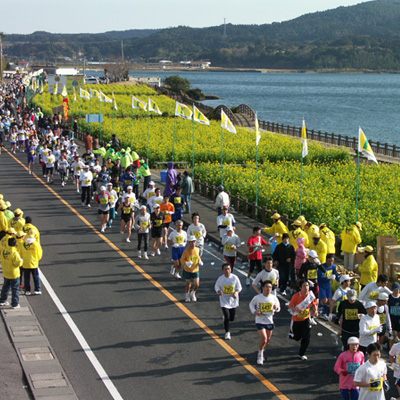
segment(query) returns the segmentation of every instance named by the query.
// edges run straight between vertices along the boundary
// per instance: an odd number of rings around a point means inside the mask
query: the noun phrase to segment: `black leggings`
[[[224,327],[226,332],[229,332],[229,323],[230,321],[234,321],[235,317],[235,313],[236,309],[234,308],[229,309],[227,308],[222,307],[222,310],[224,318]]]
[[[138,233],[138,250],[142,249],[141,248],[141,243],[143,238],[144,244],[144,252],[147,252],[148,248],[148,233]]]
[[[301,341],[301,342],[299,354],[301,356],[305,355],[306,350],[310,342],[310,322],[308,318],[306,320],[302,321],[292,321],[291,330],[290,334],[289,336],[296,341],[302,340]]]

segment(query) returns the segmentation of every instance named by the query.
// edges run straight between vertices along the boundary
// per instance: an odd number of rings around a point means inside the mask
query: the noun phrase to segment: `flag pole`
[[[223,185],[223,128],[221,124],[221,185]]]
[[[258,181],[258,175],[259,171],[258,164],[258,156],[259,152],[258,147],[259,147],[259,143],[257,143],[257,137],[256,139],[256,206],[258,206],[258,190],[259,186]],[[256,124],[255,128],[257,129],[258,123],[257,116],[257,112],[255,115],[256,120]],[[257,131],[256,134],[257,136]]]
[[[147,139],[147,165],[149,162],[149,147],[150,131],[150,110],[148,110],[148,122]]]
[[[356,221],[358,221],[358,211],[359,193],[359,184],[360,166],[360,153],[359,149],[360,145],[360,131],[359,134],[358,139],[357,158],[357,179],[356,198]]]
[[[303,154],[302,152],[301,163],[301,180],[300,197],[300,215],[302,215],[302,200],[303,184]]]
[[[134,131],[133,124],[134,117],[133,106],[132,108],[132,112],[131,127],[131,142],[130,147],[132,150],[133,140],[133,129]]]
[[[193,180],[195,177],[195,125],[194,114],[194,110],[193,113],[193,142],[192,149],[193,147],[192,154],[192,168]]]
[[[113,108],[112,106],[113,110],[112,122],[113,126],[113,134],[115,134],[115,122],[114,124],[115,116],[115,106],[113,101]],[[133,109],[132,111],[132,119],[133,117]]]
[[[89,132],[91,136],[91,102],[92,97],[90,94],[89,102],[90,100],[89,111]]]
[[[78,123],[79,128],[79,132],[81,132],[81,109],[82,101],[82,97],[80,97],[80,101],[79,112],[79,125]]]
[[[173,143],[172,162],[173,160],[174,162],[175,149],[175,145],[176,129],[176,123],[177,117],[175,114],[174,126]]]
[[[101,112],[101,100],[100,98],[101,94],[99,97],[99,121],[100,137],[100,143],[102,140],[102,129],[101,116],[100,118]]]

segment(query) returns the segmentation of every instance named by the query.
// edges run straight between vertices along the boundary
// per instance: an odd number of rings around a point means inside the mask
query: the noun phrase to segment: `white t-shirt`
[[[169,234],[168,238],[172,243],[173,241],[173,247],[177,247],[176,248],[180,247],[184,247],[186,246],[187,238],[187,233],[184,231],[183,230],[179,233],[175,230],[174,230]]]
[[[222,214],[217,217],[217,225],[218,227],[222,226],[219,229],[221,239],[226,233],[226,227],[230,225],[231,226],[233,226],[235,224],[235,220],[232,214],[228,213],[227,212],[226,216],[222,215]],[[223,225],[223,229],[222,227]]]
[[[155,188],[148,188],[144,191],[143,196],[143,197],[147,199],[147,203],[150,207],[151,203],[151,199],[154,195],[155,197]]]
[[[117,199],[118,201],[118,196],[115,190],[112,189],[111,191],[106,190],[106,193],[108,193],[110,197],[110,208],[116,207],[115,206]]]
[[[360,346],[366,347],[370,344],[377,342],[377,328],[380,328],[381,325],[379,316],[377,315],[371,318],[369,315],[364,315],[360,320],[359,324],[360,330],[359,329],[360,335]],[[371,333],[374,332],[376,333]]]
[[[346,298],[348,297],[344,298],[347,294],[348,290],[350,290],[350,288],[342,289],[343,288],[338,288],[335,292],[332,298],[335,301],[342,301],[348,299]]]
[[[204,244],[204,237],[205,239],[207,233],[206,230],[205,226],[203,224],[199,223],[197,226],[193,224],[192,224],[188,227],[187,234],[188,236],[192,236],[191,235],[196,237],[196,245],[197,247],[205,245]]]
[[[231,273],[230,277],[225,277],[225,275],[220,276],[217,280],[215,284],[215,290],[218,295],[218,291],[222,291],[223,293],[219,298],[221,307],[230,309],[233,308],[237,308],[239,305],[239,294],[235,299],[232,295],[236,292],[239,293],[242,289],[242,287],[239,278],[235,275]]]
[[[136,197],[134,193],[132,192],[130,193],[125,193],[123,196],[123,200],[125,200],[125,198],[129,198],[130,199],[130,203],[132,203],[132,204],[136,202]]]
[[[369,360],[358,368],[354,377],[354,381],[359,382],[366,382],[370,383],[379,380],[381,380],[379,388],[364,387],[360,387],[360,393],[359,400],[385,400],[385,397],[383,387],[383,383],[382,379],[383,375],[387,374],[387,368],[385,362],[380,359],[377,364],[371,364]]]
[[[46,159],[45,164],[46,162],[46,168],[53,168],[54,166],[55,160],[55,156],[53,155],[49,155]]]
[[[224,246],[223,251],[223,255],[226,256],[231,257],[235,257],[236,255],[237,250],[232,248],[232,246],[240,247],[241,243],[239,236],[234,233],[233,234],[232,236],[228,236],[227,234],[222,237],[222,245]]]
[[[82,171],[79,176],[79,181],[81,182],[81,186],[83,187],[87,187],[90,186],[93,178],[92,173],[89,171]]]
[[[376,282],[372,282],[370,283],[364,287],[359,296],[359,301],[363,302],[365,306],[365,304],[370,301],[377,301],[377,299],[380,293],[387,293],[388,295],[392,294],[392,291],[386,287],[379,287]]]
[[[260,272],[257,275],[253,282],[253,286],[258,286],[261,282],[270,281],[271,281],[273,285],[279,285],[279,271],[273,268],[272,269],[271,271],[267,271],[264,269]],[[276,294],[276,290],[277,289],[273,290],[273,294]]]
[[[156,204],[160,204],[159,205],[163,203],[163,196],[155,196],[154,194],[154,196],[150,198],[150,202],[149,204],[153,213],[154,209],[154,205]]]
[[[280,311],[280,303],[278,298],[273,294],[268,295],[270,296],[264,296],[264,294],[259,294],[252,299],[249,305],[250,311],[254,314],[256,310],[261,311],[261,316],[256,315],[255,322],[258,324],[273,324],[273,317],[274,313]],[[274,305],[277,306],[277,310],[274,310]]]
[[[395,343],[392,347],[390,351],[389,350],[389,355],[390,355],[396,358],[395,359],[394,363],[398,365],[399,367],[399,369],[395,370],[394,371],[394,377],[396,378],[400,378],[400,347],[400,343]]]

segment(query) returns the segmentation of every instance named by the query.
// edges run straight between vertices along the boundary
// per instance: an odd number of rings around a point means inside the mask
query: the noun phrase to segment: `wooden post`
[[[388,147],[388,143],[385,143],[384,148],[385,148],[384,153],[385,155],[389,155],[388,152],[389,154]]]
[[[284,224],[288,227],[289,227],[289,219],[287,214],[284,214],[281,219]]]
[[[265,226],[267,224],[266,219],[267,221],[267,210],[266,206],[263,206],[262,209],[262,222]]]
[[[257,221],[257,207],[258,209],[257,204],[258,203],[254,202],[252,204],[252,215],[253,219],[256,219]]]
[[[357,138],[355,137],[353,137],[353,145],[352,146],[354,150],[357,150]]]
[[[341,143],[341,134],[339,134],[338,137],[338,143],[337,143],[340,147]]]
[[[239,197],[240,196],[236,195],[234,197],[235,210],[238,212],[239,212]]]
[[[349,138],[346,134],[345,139],[345,147],[349,147]]]
[[[242,200],[244,200],[244,214],[247,216],[248,215],[249,203],[248,199],[246,198]]]
[[[393,145],[392,152],[392,157],[397,157],[397,150],[396,145]]]

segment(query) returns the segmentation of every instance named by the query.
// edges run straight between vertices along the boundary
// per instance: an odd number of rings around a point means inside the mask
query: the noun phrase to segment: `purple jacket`
[[[174,168],[174,164],[170,161],[168,164],[168,169],[166,181],[166,188],[165,186],[164,194],[166,194],[170,196],[174,194],[175,193],[175,189],[173,187],[178,181],[177,177],[179,176]]]

